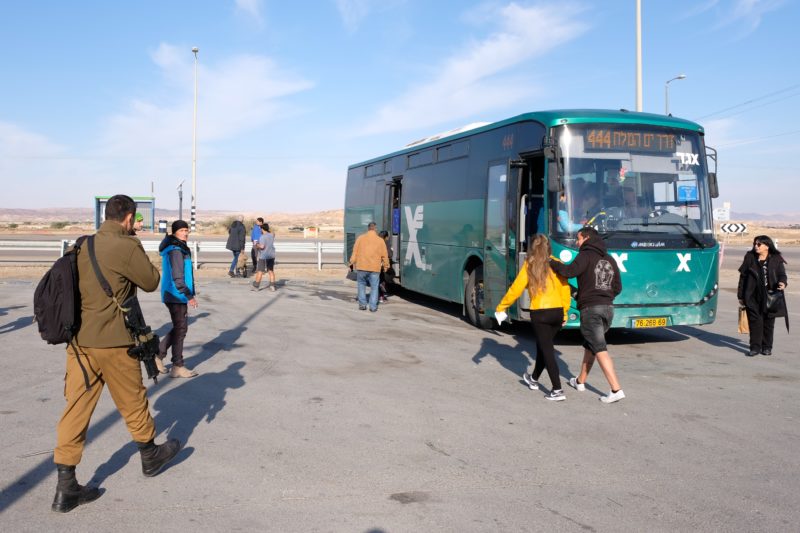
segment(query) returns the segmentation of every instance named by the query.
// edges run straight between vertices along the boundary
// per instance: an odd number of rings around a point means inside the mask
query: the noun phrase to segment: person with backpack
[[[188,330],[188,305],[197,308],[191,252],[187,244],[189,229],[188,223],[183,220],[177,220],[172,223],[172,234],[165,237],[158,248],[162,258],[161,298],[170,313],[172,328],[161,340],[156,364],[162,374],[168,373],[162,361],[166,356],[168,349],[172,348],[172,367],[169,372],[170,378],[189,378],[197,376],[197,372],[185,367],[183,355],[183,343]]]
[[[237,219],[233,221],[228,231],[230,233],[226,243],[226,249],[230,250],[233,254],[233,259],[229,269],[228,275],[233,278],[236,277],[236,271],[239,255],[245,250],[245,243],[246,229],[243,223],[243,216],[239,215]]]
[[[141,455],[143,475],[156,476],[181,448],[179,440],[171,439],[160,445],[154,444],[155,424],[150,412],[139,361],[127,352],[136,343],[126,326],[122,302],[136,294],[138,288],[150,293],[158,288],[160,275],[147,256],[139,240],[129,234],[135,223],[136,204],[130,196],[116,195],[108,200],[105,207],[105,220],[95,235],[87,238],[89,246],[84,245],[77,254],[77,276],[80,304],[80,328],[67,347],[64,393],[66,404],[57,426],[57,442],[53,453],[59,477],[51,509],[56,512],[67,513],[77,506],[97,499],[101,493],[98,488],[79,485],[75,473],[76,466],[81,460],[91,417],[105,385],[108,389]],[[111,288],[112,298],[106,294],[94,269],[93,261]]]

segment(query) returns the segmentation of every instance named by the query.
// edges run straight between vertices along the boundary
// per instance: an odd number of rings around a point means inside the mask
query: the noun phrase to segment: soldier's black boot
[[[160,445],[155,445],[153,440],[146,443],[137,443],[141,456],[143,474],[148,477],[156,476],[170,460],[172,460],[181,448],[180,442],[176,439],[171,439]]]
[[[58,479],[55,497],[51,507],[52,511],[66,513],[78,506],[92,501],[96,499],[101,495],[101,491],[97,488],[91,487],[85,487],[78,484],[75,474],[75,466],[57,464]]]

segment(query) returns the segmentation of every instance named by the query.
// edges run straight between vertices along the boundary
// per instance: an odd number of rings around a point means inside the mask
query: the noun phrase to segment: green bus
[[[397,152],[349,166],[345,197],[345,263],[349,258],[355,239],[371,221],[390,233],[394,283],[415,292],[462,304],[467,320],[481,328],[491,327],[494,309],[524,263],[527,245],[538,232],[550,236],[554,255],[567,264],[577,255],[576,234],[584,224],[597,228],[621,270],[623,290],[615,301],[614,328],[636,328],[713,323],[717,307],[719,245],[715,238],[712,217],[712,198],[717,198],[716,151],[704,145],[704,129],[696,123],[674,117],[621,110],[556,110],[527,113],[494,123],[477,124],[413,142]],[[527,319],[527,293],[509,311],[510,319]],[[580,314],[573,302],[566,327],[578,327]]]

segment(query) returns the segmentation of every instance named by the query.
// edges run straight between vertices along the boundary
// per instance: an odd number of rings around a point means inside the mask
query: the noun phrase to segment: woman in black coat
[[[775,313],[768,313],[766,301],[767,291],[782,290],[787,286],[787,277],[784,265],[786,263],[781,254],[776,248],[771,238],[765,235],[755,237],[752,250],[746,253],[742,264],[739,268],[740,276],[738,285],[737,296],[740,305],[746,307],[750,333],[750,347],[749,356],[754,356],[759,354],[772,355],[773,336],[775,316],[784,316],[785,309]]]
[[[238,216],[237,220],[234,220],[229,229],[229,236],[225,248],[233,252],[233,259],[228,273],[230,277],[236,277],[235,271],[237,266],[239,254],[245,249],[245,238],[246,230],[243,224],[243,216]]]

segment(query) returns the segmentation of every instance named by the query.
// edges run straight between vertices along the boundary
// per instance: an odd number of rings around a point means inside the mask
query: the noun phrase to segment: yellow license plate
[[[644,328],[663,327],[667,326],[667,317],[654,317],[652,318],[634,319],[633,324],[633,328]]]

